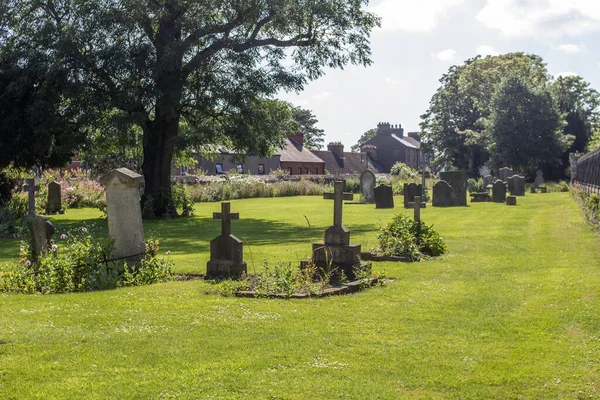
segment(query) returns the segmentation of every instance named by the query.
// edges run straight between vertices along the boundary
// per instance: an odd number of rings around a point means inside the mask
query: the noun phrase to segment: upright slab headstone
[[[409,204],[410,202],[414,202],[414,197],[417,196],[422,196],[423,192],[422,191],[422,184],[410,183],[409,184],[405,183],[403,187],[404,206],[405,208],[409,208]]]
[[[52,236],[55,231],[54,225],[43,216],[37,215],[31,219],[29,228],[31,239],[31,254],[33,263],[37,262],[39,256],[50,248]]]
[[[507,181],[508,189],[511,194],[511,195],[520,196],[524,196],[525,194],[525,179],[523,176],[515,175],[510,177],[509,177]]]
[[[452,190],[452,196],[453,206],[467,206],[467,173],[464,171],[450,171],[448,172],[440,172],[440,179],[445,181],[451,186]]]
[[[506,167],[503,167],[499,169],[498,174],[498,178],[503,181],[506,182],[507,182],[508,178],[511,176],[515,175],[514,171],[510,168]]]
[[[544,171],[538,170],[536,172],[536,177],[534,183],[534,187],[540,187],[544,185],[543,172]]]
[[[231,234],[231,220],[235,220],[239,219],[239,213],[230,213],[230,203],[226,202],[221,203],[221,213],[213,213],[213,219],[221,219],[221,234],[210,242],[210,259],[207,264],[207,272],[206,276],[209,278],[224,277],[230,277],[237,278],[243,275],[247,272],[247,264],[243,260],[243,243],[235,236]]]
[[[324,199],[334,199],[334,212],[333,225],[328,228],[325,232],[323,242],[313,243],[312,250],[313,250],[312,263],[319,269],[326,270],[330,267],[334,267],[338,268],[342,271],[350,278],[354,278],[353,269],[354,266],[360,265],[360,253],[361,245],[354,245],[350,244],[350,231],[342,225],[342,216],[343,200],[352,200],[352,193],[343,193],[344,181],[334,181],[334,195],[324,193]]]
[[[492,190],[492,200],[495,202],[504,203],[506,199],[507,188],[505,182],[501,180],[497,180],[493,183]]]
[[[506,201],[506,205],[516,206],[517,204],[517,197],[514,195],[509,195],[511,196],[507,196]]]
[[[388,185],[380,184],[375,189],[375,200],[377,209],[384,208],[394,208],[394,201],[393,190],[392,186]]]
[[[445,207],[452,206],[453,204],[452,192],[452,188],[446,181],[440,180],[433,187],[433,192],[432,205],[435,207]]]
[[[361,192],[365,201],[369,203],[375,203],[375,195],[374,191],[376,183],[376,178],[373,172],[369,170],[364,170],[360,177]]]
[[[23,190],[28,192],[28,215],[31,216],[35,216],[35,191],[39,191],[40,187],[39,186],[35,184],[35,178],[29,178],[28,180],[27,178],[27,183],[23,188]]]
[[[145,250],[144,235],[140,202],[140,183],[144,177],[126,168],[120,168],[110,172],[99,179],[105,188],[106,196],[109,235],[114,241],[111,259],[121,259],[131,264],[139,261],[142,257]]]
[[[61,185],[54,181],[48,184],[48,195],[46,211],[49,214],[54,214],[61,211],[62,207],[61,200]]]

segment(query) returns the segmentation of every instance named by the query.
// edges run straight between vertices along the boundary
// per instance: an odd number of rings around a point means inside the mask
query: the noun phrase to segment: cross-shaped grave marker
[[[324,199],[334,199],[334,226],[342,226],[342,212],[343,200],[353,200],[353,194],[351,193],[343,192],[344,181],[334,181],[334,193],[327,192],[322,195]]]
[[[414,196],[414,202],[409,202],[407,207],[415,209],[414,210],[414,219],[416,222],[420,222],[420,209],[425,207],[426,203],[420,201],[422,197],[418,196]]]
[[[213,213],[213,219],[220,219],[222,223],[222,229],[221,236],[227,237],[230,235],[231,231],[230,221],[235,219],[239,219],[239,213],[230,213],[230,203],[226,202],[221,203],[222,212],[218,213]]]
[[[34,178],[31,178],[27,179],[27,183],[28,184],[23,187],[23,191],[27,191],[28,193],[28,212],[30,216],[36,215],[35,214],[35,191],[39,191],[40,188],[39,185],[35,185],[35,180]]]

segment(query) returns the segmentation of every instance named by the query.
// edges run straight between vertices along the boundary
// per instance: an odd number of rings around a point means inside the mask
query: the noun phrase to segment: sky
[[[341,141],[348,152],[363,133],[383,122],[402,125],[405,132],[419,131],[420,116],[427,110],[430,99],[439,86],[439,80],[449,67],[477,55],[494,55],[520,51],[543,57],[551,76],[578,74],[600,92],[600,0],[372,0],[367,9],[382,17],[382,26],[371,33],[372,65],[368,67],[347,66],[342,70],[328,69],[323,77],[308,84],[302,93],[283,93],[278,97],[298,106],[312,110],[319,122],[317,126],[325,131],[325,142]]]

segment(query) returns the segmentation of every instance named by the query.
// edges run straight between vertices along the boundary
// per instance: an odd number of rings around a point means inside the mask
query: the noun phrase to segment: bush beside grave
[[[446,245],[442,238],[432,225],[428,226],[422,222],[417,222],[401,214],[396,214],[390,223],[380,228],[380,232],[377,236],[379,247],[376,252],[380,255],[400,257],[409,261],[418,261],[425,257],[432,256],[438,256],[442,254],[446,251]]]
[[[596,229],[600,230],[600,196],[595,193],[588,193],[580,188],[576,186],[572,186],[571,189],[574,196],[579,205],[583,211],[586,218]]]

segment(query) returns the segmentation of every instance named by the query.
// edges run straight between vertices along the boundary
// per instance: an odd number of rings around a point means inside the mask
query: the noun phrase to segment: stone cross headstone
[[[344,200],[353,200],[353,194],[351,193],[343,192],[344,185],[344,181],[334,181],[334,193],[328,192],[324,193],[323,196],[324,199],[334,200],[334,226],[342,226],[342,209]]]
[[[376,182],[376,178],[373,172],[369,170],[364,170],[360,177],[361,192],[365,201],[369,203],[375,203],[375,197],[374,190]]]
[[[392,186],[380,184],[375,189],[375,196],[376,208],[379,209],[390,208],[394,208],[394,201],[393,190]]]
[[[464,171],[449,171],[447,172],[440,172],[440,179],[445,181],[451,186],[452,190],[452,206],[467,206],[467,173]]]
[[[511,194],[511,195],[520,196],[524,196],[525,194],[525,179],[523,176],[515,175],[510,177],[509,177],[507,181],[508,189]]]
[[[426,203],[419,201],[421,200],[420,196],[415,196],[414,201],[409,203],[409,208],[413,208],[414,210],[414,219],[417,223],[421,221],[420,216],[420,210],[421,208],[425,208]]]
[[[432,205],[435,207],[445,207],[452,206],[453,202],[452,197],[452,188],[446,181],[440,180],[433,187],[433,192]]]
[[[534,185],[536,188],[541,186],[544,185],[543,172],[544,171],[538,170],[536,172],[536,177],[534,183]]]
[[[35,184],[35,180],[34,178],[31,178],[27,179],[27,185],[24,186],[23,189],[28,192],[28,215],[33,217],[36,213],[35,212],[35,191],[39,191],[40,187],[39,186]]]
[[[29,227],[31,239],[31,248],[32,262],[36,263],[40,255],[48,250],[51,244],[52,235],[55,233],[55,229],[52,223],[43,216],[39,215],[36,215],[31,219]]]
[[[507,182],[508,178],[511,176],[515,175],[514,171],[510,168],[506,167],[503,167],[499,169],[498,174],[498,178],[503,181],[506,182]]]
[[[61,185],[54,181],[48,184],[48,198],[46,210],[47,214],[53,214],[61,211],[62,207],[61,202]]]
[[[126,168],[120,168],[110,172],[99,179],[105,188],[106,196],[108,227],[110,236],[114,241],[113,250],[111,254],[111,258],[125,261],[129,263],[137,263],[142,257],[145,250],[144,235],[140,202],[140,183],[144,177]]]
[[[223,277],[231,277],[236,278],[241,276],[247,272],[247,265],[243,260],[243,242],[235,236],[231,234],[231,220],[235,220],[239,219],[239,213],[230,213],[230,203],[225,202],[221,204],[221,213],[213,213],[213,219],[217,219],[221,220],[221,234],[210,242],[210,259],[207,264],[207,272],[206,276],[210,278]]]
[[[422,185],[414,183],[408,183],[410,184],[405,183],[403,187],[403,194],[404,206],[405,208],[409,208],[408,204],[410,203],[408,202],[414,202],[414,197],[417,196],[422,196],[423,192],[422,189]]]
[[[505,182],[501,180],[497,180],[493,183],[492,190],[492,200],[495,202],[501,202],[501,203],[505,202],[506,198],[506,194],[507,190]]]

